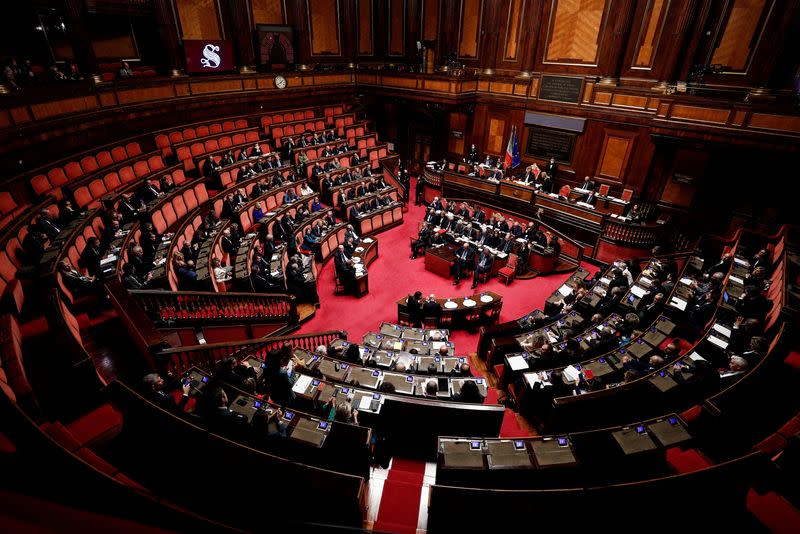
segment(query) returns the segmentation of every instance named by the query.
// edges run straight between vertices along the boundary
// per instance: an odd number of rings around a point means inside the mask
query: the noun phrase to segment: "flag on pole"
[[[516,134],[516,127],[513,126],[508,142],[504,160],[505,169],[510,169],[520,164],[520,158],[518,142]]]
[[[513,141],[512,164],[512,168],[518,166],[521,162],[518,142],[516,128],[514,125],[513,130]]]
[[[513,144],[514,134],[514,127],[512,127],[512,131],[509,138],[504,159],[504,165],[506,169],[510,169],[512,165],[513,161],[513,150],[514,142]]]

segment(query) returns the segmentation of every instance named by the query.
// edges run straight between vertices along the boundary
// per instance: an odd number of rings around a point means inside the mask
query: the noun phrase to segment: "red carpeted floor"
[[[384,485],[378,515],[372,530],[391,532],[401,534],[415,534],[418,524],[420,500],[425,471],[425,462],[411,460],[395,457]]]
[[[417,235],[418,225],[424,215],[425,206],[416,206],[412,203],[404,216],[404,224],[377,235],[379,255],[369,268],[370,293],[360,298],[334,295],[334,261],[330,261],[318,272],[318,288],[321,304],[314,317],[303,324],[297,333],[304,333],[343,329],[348,332],[350,340],[360,340],[365,333],[377,330],[381,322],[397,322],[397,300],[417,290],[442,297],[472,295],[471,280],[462,281],[459,286],[453,286],[452,282],[424,269],[424,256],[411,261],[409,237]],[[491,290],[503,295],[503,305],[500,322],[516,319],[536,308],[541,308],[546,298],[569,277],[569,272],[525,280],[515,280],[508,287],[496,278],[478,286],[478,290]],[[476,351],[478,335],[459,330],[454,332],[450,339],[456,343],[456,350],[460,354]],[[591,273],[596,269],[590,265],[584,265]]]

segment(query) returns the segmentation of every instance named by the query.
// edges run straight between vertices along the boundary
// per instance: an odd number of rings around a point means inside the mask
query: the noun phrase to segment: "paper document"
[[[684,300],[677,297],[672,297],[672,299],[670,302],[671,305],[681,310],[682,311],[684,311],[687,305],[687,301]]]
[[[604,277],[600,279],[599,282],[604,285],[608,285],[610,283],[610,279],[605,277]]]
[[[738,258],[734,258],[734,262],[739,265],[741,265],[749,268],[750,264],[745,260]]]
[[[691,278],[683,277],[685,278],[681,278],[680,282],[683,284],[688,286],[692,284],[693,280]]]
[[[507,358],[508,363],[512,371],[518,371],[529,368],[528,364],[524,357],[517,355],[511,356]]]
[[[307,388],[312,381],[312,377],[305,375],[301,375],[297,380],[291,389],[296,393],[303,393]]]
[[[567,285],[562,285],[558,290],[559,293],[564,297],[570,295],[573,291],[571,287]]]
[[[650,287],[652,284],[652,280],[645,276],[640,276],[639,281],[643,286]]]
[[[642,288],[638,286],[635,285],[631,287],[631,293],[636,296],[636,297],[641,298],[645,295],[646,291]]]
[[[366,238],[364,238],[363,241],[365,243],[372,243],[373,241],[373,239],[368,237]]]
[[[718,332],[724,336],[730,338],[732,333],[731,329],[717,323],[718,324],[714,324],[713,329],[717,332]]]
[[[361,399],[359,403],[358,409],[363,410],[370,410],[371,408],[371,404],[372,398],[368,395],[364,395]]]
[[[744,285],[744,281],[742,278],[735,276],[731,275],[729,278],[730,281],[736,284],[740,285]]]
[[[693,361],[707,361],[704,357],[700,356],[696,351],[693,351],[689,356],[689,358]]]
[[[727,348],[728,344],[727,342],[717,337],[712,335],[707,338],[709,342],[723,349]]]
[[[100,261],[100,265],[105,265],[114,261],[118,259],[116,255],[109,255]]]

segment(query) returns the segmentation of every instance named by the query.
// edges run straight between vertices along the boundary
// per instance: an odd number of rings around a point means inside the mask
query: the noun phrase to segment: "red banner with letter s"
[[[186,59],[186,69],[187,73],[210,73],[230,71],[234,69],[233,58],[233,46],[231,41],[225,40],[183,40]]]

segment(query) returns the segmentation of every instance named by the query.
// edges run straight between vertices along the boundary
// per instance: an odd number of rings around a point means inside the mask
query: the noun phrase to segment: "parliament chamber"
[[[800,181],[791,178],[800,162],[800,1],[787,0],[33,0],[2,5],[10,24],[0,37],[0,523],[3,531],[260,532],[484,532],[515,528],[675,532],[688,528],[761,533],[800,532]]]

